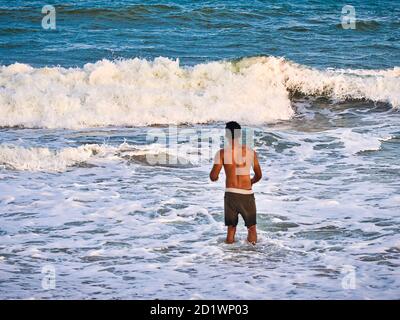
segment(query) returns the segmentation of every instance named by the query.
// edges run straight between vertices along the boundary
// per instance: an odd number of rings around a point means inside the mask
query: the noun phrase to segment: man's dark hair
[[[230,135],[232,139],[234,139],[241,136],[241,128],[240,124],[234,121],[231,121],[226,123],[226,128],[225,126],[226,131],[230,130]]]

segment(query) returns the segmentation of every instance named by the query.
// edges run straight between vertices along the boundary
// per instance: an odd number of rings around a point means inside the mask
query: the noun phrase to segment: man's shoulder
[[[244,150],[247,152],[251,153],[255,152],[252,148],[246,145],[243,145],[242,148]]]

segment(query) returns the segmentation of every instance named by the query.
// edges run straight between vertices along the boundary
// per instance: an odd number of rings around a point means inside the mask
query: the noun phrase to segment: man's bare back
[[[236,230],[237,220],[237,215],[241,214],[248,229],[248,241],[255,244],[257,238],[256,231],[256,212],[254,196],[252,189],[252,185],[260,180],[262,175],[256,152],[247,146],[240,144],[240,131],[235,138],[229,138],[229,134],[227,134],[229,145],[217,152],[214,160],[214,164],[210,173],[210,180],[217,181],[220,172],[223,166],[225,172],[226,178],[225,184],[226,188],[225,199],[225,223],[228,227],[227,243],[233,243]],[[235,122],[227,123],[227,132],[229,133],[228,129],[233,130],[228,126],[232,125],[240,129],[240,125]],[[250,176],[250,170],[252,166],[255,174],[252,179]],[[233,131],[230,137],[234,136]]]
[[[226,183],[225,181],[226,188],[235,188],[247,190],[251,190],[252,184],[256,183],[259,179],[251,179],[250,172],[252,166],[255,172],[255,177],[261,178],[261,169],[255,151],[244,145],[237,144],[237,147],[234,143],[233,145],[219,151],[216,156],[215,163],[219,163],[223,166],[226,177]],[[216,170],[220,171],[222,169],[217,167]]]

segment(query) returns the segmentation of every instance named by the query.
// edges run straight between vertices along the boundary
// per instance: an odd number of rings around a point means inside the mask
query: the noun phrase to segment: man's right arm
[[[217,181],[218,179],[218,177],[223,165],[223,153],[220,151],[218,151],[215,156],[214,163],[209,176],[211,181]]]

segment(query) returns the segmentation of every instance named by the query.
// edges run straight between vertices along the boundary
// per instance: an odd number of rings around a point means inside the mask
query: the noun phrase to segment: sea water
[[[333,1],[217,1],[99,1],[52,1],[56,22],[55,30],[42,28],[43,4],[36,1],[0,1],[0,298],[43,299],[102,298],[265,299],[274,298],[395,299],[400,298],[400,150],[400,5],[395,1],[352,1],[355,11],[355,29],[347,29],[342,26],[343,4]],[[224,244],[223,204],[224,174],[216,184],[207,179],[215,149],[208,142],[223,141],[225,121],[236,120],[251,132],[251,142],[258,154],[265,177],[254,187],[258,213],[259,243],[254,247],[246,243],[246,231],[241,219],[235,245]],[[163,155],[178,162],[150,163],[149,157]],[[168,139],[153,139],[158,135]]]

